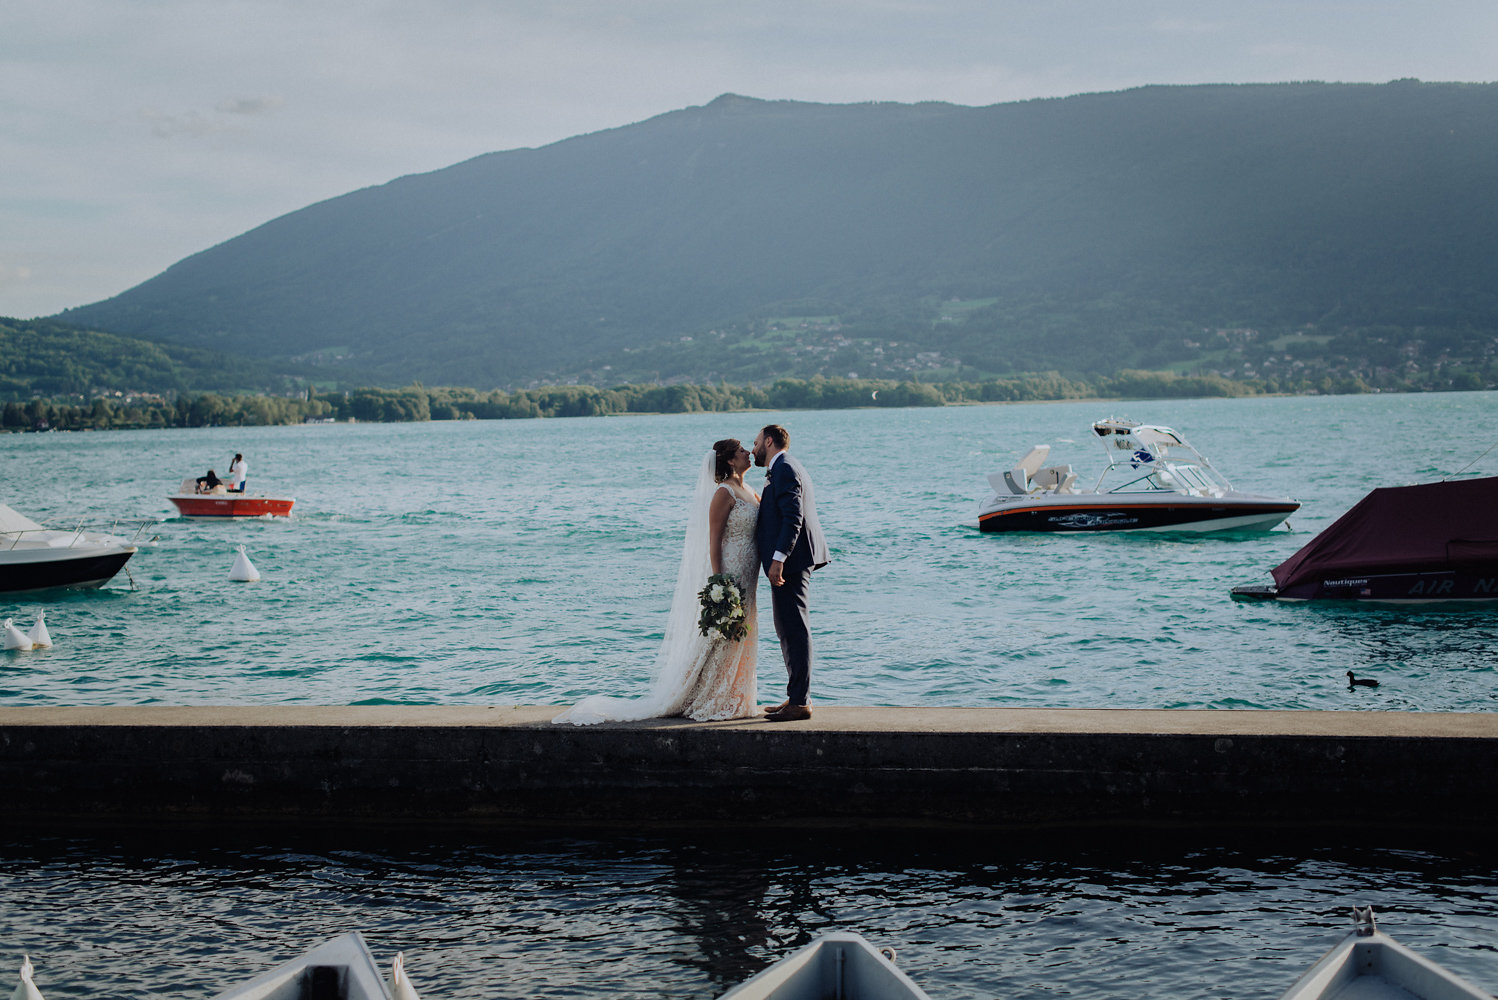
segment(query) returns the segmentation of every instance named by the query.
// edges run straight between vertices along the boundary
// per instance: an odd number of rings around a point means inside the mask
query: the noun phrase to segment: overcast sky
[[[0,0],[0,316],[31,318],[110,297],[158,273],[176,261],[313,202],[493,151],[540,145],[707,102],[722,93],[831,103],[939,100],[974,106],[1146,85],[1307,80],[1381,82],[1402,77],[1480,83],[1498,78],[1498,1],[1475,0],[733,0]]]

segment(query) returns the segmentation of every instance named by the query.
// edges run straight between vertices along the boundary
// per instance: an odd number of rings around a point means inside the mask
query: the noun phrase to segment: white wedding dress
[[[757,626],[756,597],[759,563],[755,537],[758,502],[735,495],[721,542],[722,571],[737,578],[743,593],[748,631],[743,640],[731,641],[714,632],[704,636],[698,631],[699,595],[711,572],[708,551],[708,509],[715,490],[732,488],[712,481],[717,457],[710,451],[700,471],[691,509],[676,589],[650,692],[640,699],[593,694],[553,719],[554,723],[581,725],[681,716],[702,722],[749,717],[757,714],[756,671]]]

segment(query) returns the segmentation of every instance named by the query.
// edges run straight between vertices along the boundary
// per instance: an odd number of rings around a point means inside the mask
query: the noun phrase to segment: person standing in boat
[[[229,478],[232,485],[228,488],[234,492],[244,492],[247,480],[247,464],[241,453],[236,453],[229,468]]]

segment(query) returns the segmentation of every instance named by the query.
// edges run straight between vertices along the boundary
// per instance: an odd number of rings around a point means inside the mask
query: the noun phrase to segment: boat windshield
[[[1168,427],[1141,424],[1131,421],[1108,419],[1094,424],[1093,429],[1103,445],[1109,461],[1093,489],[1097,492],[1116,493],[1166,491],[1189,495],[1218,497],[1233,491],[1230,483],[1193,447],[1180,434]]]

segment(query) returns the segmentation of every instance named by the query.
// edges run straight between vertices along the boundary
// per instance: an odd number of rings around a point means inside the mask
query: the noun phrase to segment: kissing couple
[[[746,718],[756,716],[757,579],[762,567],[770,584],[773,618],[788,676],[786,702],[764,713],[770,722],[810,719],[809,690],[812,659],[808,609],[811,572],[829,563],[830,555],[818,521],[811,480],[804,467],[789,454],[789,431],[771,423],[755,437],[752,454],[736,439],[719,440],[703,458],[687,519],[686,536],[674,595],[649,694],[639,699],[593,694],[552,720],[579,725],[670,717],[707,721]],[[698,622],[707,619],[701,603],[725,575],[732,578],[743,602],[743,627],[734,638]],[[752,463],[767,470],[762,497],[746,485],[743,478]]]

